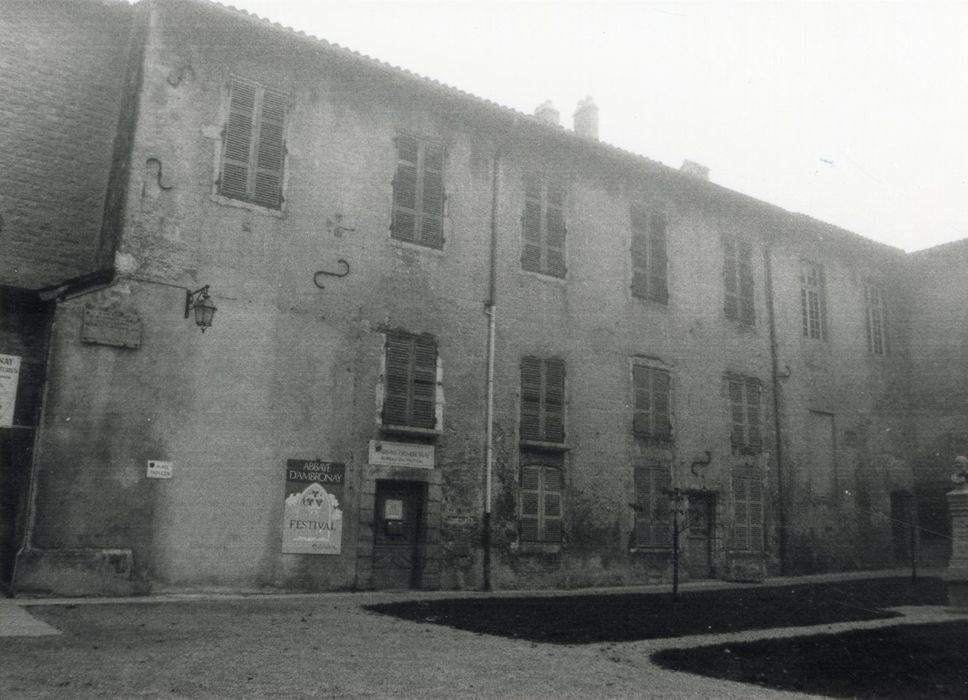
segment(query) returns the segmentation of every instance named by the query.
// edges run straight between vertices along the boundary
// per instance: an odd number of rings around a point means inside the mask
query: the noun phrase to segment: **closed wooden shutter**
[[[764,523],[764,500],[762,478],[758,469],[744,466],[734,469],[732,481],[733,491],[733,548],[759,550],[763,548]]]
[[[565,367],[563,361],[551,359],[545,360],[532,357],[527,357],[522,359],[521,372],[521,419],[520,436],[521,440],[560,443],[564,441]]]
[[[540,504],[541,474],[542,466],[527,466],[522,468],[521,487],[521,511],[519,521],[519,534],[522,541],[536,542],[540,541]]]
[[[634,471],[635,500],[637,507],[635,526],[635,542],[638,547],[668,548],[672,542],[671,525],[671,512],[668,495],[665,491],[671,488],[671,471],[667,468],[659,466],[637,466]]]
[[[285,151],[284,142],[286,113],[288,97],[285,93],[265,88],[249,81],[233,78],[231,83],[229,113],[224,133],[223,151],[218,194],[271,208],[279,209],[282,201],[282,185]]]
[[[632,291],[634,296],[666,304],[668,300],[667,275],[666,228],[665,218],[660,214],[636,207],[632,208],[632,266],[633,270]]]
[[[407,426],[434,429],[436,425],[436,362],[437,352],[435,342],[429,337],[404,334],[388,334],[386,348],[386,372],[384,392],[383,423],[387,425]]]
[[[648,212],[634,206],[631,211],[631,227],[632,239],[631,243],[632,277],[631,291],[633,296],[644,299],[649,298],[650,278],[649,233]]]
[[[736,320],[740,318],[739,305],[739,294],[738,273],[736,261],[736,245],[732,238],[728,237],[723,240],[724,248],[724,270],[725,314],[727,318]]]
[[[424,144],[421,196],[421,243],[428,246],[439,248],[443,243],[444,187],[443,175],[444,157],[444,150],[442,146],[435,144]]]
[[[730,380],[728,383],[728,393],[730,406],[731,426],[731,442],[735,445],[746,445],[746,413],[744,383],[740,380]]]
[[[746,397],[746,429],[747,431],[746,444],[752,448],[759,448],[762,443],[761,429],[760,402],[761,391],[759,383],[755,380],[748,379],[745,383]]]
[[[523,236],[522,267],[526,270],[536,272],[542,272],[543,210],[542,184],[537,177],[527,177],[525,181],[525,210],[523,216]]]
[[[549,275],[562,278],[566,276],[565,247],[566,230],[564,215],[564,191],[560,184],[550,183],[547,187],[546,222],[545,257],[544,272]]]
[[[636,364],[633,368],[633,383],[634,399],[633,430],[638,436],[670,440],[672,436],[671,424],[670,375],[666,370]]]
[[[566,274],[565,250],[566,230],[564,215],[564,188],[558,183],[550,182],[543,176],[530,175],[524,179],[525,199],[525,209],[522,218],[522,269],[563,278]]]
[[[749,325],[755,325],[753,276],[752,267],[752,245],[747,240],[739,241],[737,250],[738,256],[737,265],[739,276],[739,320],[743,323]]]
[[[410,136],[397,137],[398,160],[397,169],[393,183],[393,221],[390,234],[395,238],[437,248],[443,246],[443,221],[445,197],[443,176],[445,151],[442,145],[429,142]]]

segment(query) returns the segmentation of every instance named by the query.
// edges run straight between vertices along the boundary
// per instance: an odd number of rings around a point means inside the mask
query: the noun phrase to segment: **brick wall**
[[[16,0],[5,2],[0,20],[0,244],[0,284],[35,289],[94,270],[119,110],[131,11],[128,3],[116,2],[42,0],[30,2]]]

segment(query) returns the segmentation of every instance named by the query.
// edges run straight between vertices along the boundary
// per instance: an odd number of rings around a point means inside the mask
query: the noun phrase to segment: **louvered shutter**
[[[654,518],[654,534],[656,546],[665,547],[671,547],[672,543],[671,512],[670,500],[666,491],[672,488],[671,470],[664,468],[652,468],[653,482]]]
[[[635,467],[634,472],[635,501],[637,508],[635,522],[635,544],[641,547],[654,546],[653,527],[652,517],[651,470],[646,467]]]
[[[409,137],[401,136],[397,138],[398,158],[397,170],[393,182],[393,220],[391,231],[393,237],[408,241],[415,241],[417,234],[418,176],[419,146],[417,141]]]
[[[535,177],[528,177],[525,181],[525,207],[522,224],[523,232],[522,268],[529,271],[542,272],[542,241],[543,237],[542,206],[542,190],[540,182]]]
[[[540,510],[540,500],[541,474],[542,466],[526,466],[522,468],[521,485],[521,511],[519,519],[519,529],[521,541],[536,542],[540,541],[540,530],[539,526]]]
[[[435,427],[436,362],[437,356],[436,344],[430,339],[418,337],[414,339],[414,362],[412,399],[410,420],[408,424],[413,426],[431,429]]]
[[[252,188],[252,202],[270,208],[279,208],[281,204],[281,196],[284,156],[284,136],[287,95],[266,88],[262,93],[261,115],[259,129],[256,158],[254,169],[255,182]]]
[[[664,217],[658,214],[651,214],[649,218],[650,225],[649,230],[650,257],[649,274],[649,298],[660,303],[667,303],[668,299],[667,274],[666,229],[666,222]]]
[[[219,194],[236,199],[248,199],[249,166],[251,158],[257,89],[256,85],[233,78],[231,85],[229,113],[224,135],[222,166],[219,184]]]
[[[435,144],[422,144],[424,151],[422,163],[420,218],[421,222],[421,231],[420,242],[428,246],[440,248],[443,242],[444,184],[443,180],[444,148]]]
[[[734,522],[734,547],[738,549],[750,549],[749,507],[749,495],[748,490],[749,480],[738,474],[733,476]]]
[[[652,368],[649,372],[652,382],[653,417],[654,435],[659,438],[666,439],[671,438],[670,401],[670,380],[668,371]]]
[[[826,297],[826,289],[825,270],[823,266],[819,266],[818,285],[820,320],[820,327],[821,339],[827,340],[827,320]]]
[[[632,283],[631,290],[633,296],[644,299],[649,297],[649,267],[648,216],[646,212],[634,206],[631,210],[631,229],[632,237],[631,248],[632,270]]]
[[[543,271],[550,275],[563,278],[566,274],[565,253],[565,246],[566,230],[564,216],[564,192],[561,186],[555,182],[547,186],[546,213],[545,252],[546,262]]]
[[[532,357],[527,357],[522,360],[521,371],[521,417],[520,440],[538,441],[542,439],[542,361]]]
[[[740,241],[737,250],[739,258],[737,263],[739,275],[739,318],[743,323],[751,325],[755,324],[752,263],[752,245],[747,241]]]
[[[726,237],[723,242],[724,248],[724,278],[725,300],[725,314],[728,319],[739,319],[740,315],[738,275],[736,256],[736,246],[732,238]]]
[[[664,491],[671,487],[671,470],[656,466],[635,466],[634,475],[635,496],[637,507],[635,541],[638,547],[671,547],[671,513],[668,496]]]
[[[762,484],[757,474],[752,475],[748,485],[749,489],[749,528],[750,548],[757,550],[761,549],[763,545],[763,527],[764,523],[763,512],[763,489]]]
[[[746,412],[744,392],[744,384],[740,381],[734,381],[732,380],[728,382],[728,388],[731,418],[731,442],[735,445],[746,445]]]
[[[411,362],[413,346],[412,338],[406,336],[393,334],[387,336],[386,353],[386,370],[383,415],[383,424],[394,425],[408,425],[411,381]]]
[[[564,403],[565,381],[565,368],[563,360],[544,360],[545,373],[544,392],[543,440],[550,442],[564,442]]]
[[[745,388],[746,392],[746,419],[747,437],[746,444],[754,448],[760,447],[762,442],[760,423],[760,387],[757,381],[747,380]]]

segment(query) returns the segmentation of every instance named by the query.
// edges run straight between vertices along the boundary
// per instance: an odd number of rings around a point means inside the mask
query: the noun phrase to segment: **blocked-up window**
[[[761,416],[761,384],[758,379],[746,377],[728,377],[727,382],[731,421],[731,442],[733,446],[752,452],[759,452],[762,447]]]
[[[634,467],[635,507],[635,534],[634,539],[636,547],[651,548],[672,548],[672,539],[671,504],[668,492],[671,487],[671,471],[668,466],[651,465]]]
[[[520,496],[519,532],[521,542],[560,543],[562,539],[562,491],[563,483],[562,470],[557,467],[542,465],[527,465],[522,467],[521,475]]]
[[[801,262],[800,274],[802,322],[803,337],[823,340],[827,339],[826,324],[825,279],[823,266],[807,262]]]
[[[667,441],[672,439],[672,427],[670,414],[671,398],[670,374],[667,370],[637,363],[633,368],[633,390],[634,394],[633,409],[633,433],[639,437]]]
[[[284,93],[244,79],[232,77],[228,119],[223,132],[223,144],[220,176],[218,180],[218,193],[223,196],[273,209],[281,209],[284,159],[285,155],[284,137],[288,96]]]
[[[527,441],[557,443],[564,443],[564,421],[565,367],[563,360],[524,357],[521,366],[521,413],[520,440]]]
[[[747,325],[755,325],[754,292],[752,265],[752,244],[746,240],[730,236],[723,236],[724,254],[725,317]]]
[[[886,355],[888,350],[886,327],[886,308],[884,288],[880,285],[869,281],[864,285],[866,314],[866,332],[869,352],[879,355]]]
[[[525,191],[525,207],[523,218],[522,269],[561,278],[566,276],[565,253],[566,231],[564,213],[565,190],[562,184],[542,175],[529,175],[524,179]]]
[[[762,477],[758,469],[748,466],[735,467],[732,476],[733,506],[733,545],[734,549],[753,550],[761,550],[763,546],[764,499]]]
[[[401,134],[396,140],[398,160],[393,185],[393,216],[391,228],[391,237],[435,248],[441,248],[443,244],[443,227],[445,195],[443,174],[445,150],[442,144]]]
[[[639,207],[632,207],[631,212],[632,236],[631,252],[632,264],[632,295],[639,298],[652,300],[664,304],[668,302],[666,232],[666,219],[662,214]]]
[[[387,334],[383,412],[382,419],[384,426],[395,426],[434,429],[436,425],[436,386],[437,344],[431,336],[394,332]]]

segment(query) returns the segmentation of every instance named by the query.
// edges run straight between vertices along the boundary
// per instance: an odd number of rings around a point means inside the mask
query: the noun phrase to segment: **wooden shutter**
[[[759,550],[763,548],[764,525],[764,491],[760,471],[751,467],[736,467],[733,473],[733,548]]]
[[[391,228],[391,235],[396,238],[408,241],[415,241],[418,229],[416,209],[418,205],[418,179],[419,145],[416,139],[400,135],[397,140],[398,158],[397,170],[393,182],[393,220]]]
[[[542,361],[536,358],[527,357],[522,360],[521,371],[521,417],[520,440],[538,441],[542,440]]]
[[[560,443],[564,441],[564,395],[565,369],[563,361],[554,359],[544,360],[532,357],[527,357],[522,359],[521,372],[521,416],[520,439],[524,440]]]
[[[383,420],[384,424],[425,428],[432,429],[436,427],[436,344],[430,337],[402,334],[390,334],[387,338]]]
[[[670,547],[672,542],[671,527],[671,513],[668,495],[664,492],[671,487],[671,473],[669,469],[658,466],[638,466],[634,471],[635,502],[637,506],[635,541],[638,547]]]
[[[727,318],[736,320],[740,318],[739,305],[739,296],[738,273],[736,257],[736,246],[734,241],[731,237],[723,238],[724,251],[724,269],[725,313]]]
[[[230,90],[229,117],[225,128],[222,165],[219,183],[219,195],[247,201],[269,208],[280,208],[282,199],[281,195],[285,152],[284,142],[286,113],[288,97],[285,93],[265,88],[249,81],[233,78]]]
[[[759,448],[762,443],[761,429],[760,402],[761,394],[759,382],[755,380],[749,379],[745,382],[746,427],[747,435],[746,444],[753,448]]]
[[[544,362],[545,371],[544,394],[544,429],[543,440],[560,443],[564,441],[564,404],[565,382],[565,367],[563,361],[550,359]]]
[[[758,473],[752,473],[748,484],[749,504],[749,533],[750,549],[760,550],[763,546],[764,515],[763,492],[763,487]]]
[[[644,299],[649,298],[650,263],[649,259],[648,216],[647,212],[637,207],[633,207],[631,211],[631,225],[632,237],[631,248],[632,270],[632,280],[631,291],[633,296]]]
[[[543,503],[542,512],[542,519],[543,541],[549,543],[558,543],[562,541],[562,521],[563,517],[562,506],[562,473],[559,469],[552,467],[543,467],[542,472],[543,479],[542,488]]]
[[[543,270],[546,274],[557,277],[564,278],[566,274],[565,249],[566,230],[564,216],[564,191],[561,185],[557,183],[549,183],[547,187],[546,210],[545,265]]]
[[[670,376],[667,371],[655,368],[651,368],[649,372],[652,381],[653,421],[653,434],[659,439],[668,439],[672,437],[670,413]]]
[[[634,365],[633,370],[633,389],[634,393],[633,406],[633,432],[638,435],[647,437],[653,434],[651,379],[649,367]]]
[[[420,242],[425,245],[440,248],[443,244],[443,225],[444,203],[445,198],[443,177],[444,151],[443,147],[437,144],[423,143],[423,149],[422,168],[420,172],[420,209],[421,231]]]
[[[538,178],[531,176],[525,179],[525,208],[523,216],[522,268],[529,271],[542,272],[543,226],[543,206],[542,185]]]
[[[749,480],[740,474],[733,474],[733,485],[734,547],[738,549],[750,549],[749,509]]]
[[[746,418],[744,388],[743,382],[739,380],[728,380],[728,392],[730,408],[731,424],[731,442],[735,445],[746,445]]]
[[[633,368],[634,411],[633,418],[633,431],[637,435],[662,439],[672,439],[670,408],[670,374],[665,370],[636,364]]]
[[[666,221],[662,215],[653,213],[649,218],[650,225],[649,230],[650,260],[649,273],[650,277],[649,284],[649,298],[662,304],[668,303],[667,269],[666,232]]]
[[[737,250],[738,256],[737,264],[739,276],[739,319],[743,324],[754,325],[755,321],[752,263],[752,246],[750,242],[744,240],[738,242]]]

